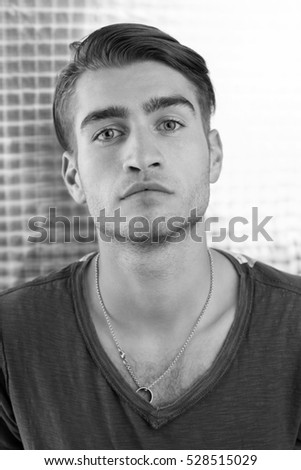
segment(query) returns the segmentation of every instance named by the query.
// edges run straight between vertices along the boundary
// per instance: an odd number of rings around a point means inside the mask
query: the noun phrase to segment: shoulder
[[[282,292],[282,295],[285,291],[289,295],[291,294],[301,298],[301,276],[297,274],[293,274],[279,270],[279,269],[243,254],[223,252],[232,262],[240,273],[252,278],[252,279],[257,287],[262,286],[267,291],[272,290]]]
[[[262,328],[268,328],[271,332],[281,324],[281,329],[282,335],[286,331],[287,335],[296,337],[300,342],[301,334],[301,276],[296,274],[291,274],[280,270],[274,267],[241,254],[223,252],[232,262],[236,269],[241,280],[240,296],[248,305],[248,309],[253,319],[257,319]]]
[[[239,300],[241,307],[246,314],[245,330],[248,343],[254,345],[256,352],[264,350],[265,355],[269,349],[276,356],[281,355],[279,361],[282,361],[282,356],[288,357],[292,365],[297,360],[299,368],[301,349],[301,276],[285,272],[266,264],[243,255],[238,255],[234,253],[224,253],[235,266],[240,278]]]
[[[72,300],[72,294],[74,279],[77,273],[85,262],[85,257],[57,271],[52,272],[47,275],[38,277],[33,280],[6,290],[0,293],[0,323],[1,331],[5,324],[16,327],[22,325],[23,321],[29,324],[39,317],[41,318],[50,312],[61,311],[69,305]]]
[[[76,263],[72,263],[64,268],[44,276],[40,276],[30,281],[5,290],[0,293],[0,311],[2,311],[4,307],[13,306],[18,302],[22,301],[22,305],[25,306],[28,300],[38,295],[45,297],[50,296],[54,289],[59,289],[60,285],[64,285],[71,275],[72,269]]]
[[[261,283],[266,286],[272,288],[279,289],[288,293],[296,294],[297,296],[301,296],[301,277],[300,275],[288,273],[271,266],[259,261],[254,264],[253,270],[254,278],[256,282]]]

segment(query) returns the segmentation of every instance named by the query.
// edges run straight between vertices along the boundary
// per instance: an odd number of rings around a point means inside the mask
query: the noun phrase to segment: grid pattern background
[[[121,0],[16,0],[2,3],[1,10],[0,49],[2,54],[1,69],[0,115],[2,124],[0,130],[0,290],[58,268],[95,249],[97,245],[88,237],[85,244],[73,241],[66,243],[59,222],[51,228],[52,242],[42,243],[28,243],[28,220],[35,215],[48,217],[50,207],[55,207],[57,216],[66,217],[77,215],[81,217],[80,236],[85,237],[93,232],[92,227],[86,223],[86,209],[76,205],[69,196],[60,176],[61,166],[61,151],[54,134],[51,112],[53,91],[56,75],[69,58],[68,44],[86,35],[94,29],[109,23],[128,21],[156,24],[175,35],[182,30],[187,13],[185,6],[180,2],[168,3],[168,10],[162,1],[131,0],[125,2]],[[248,243],[238,247],[228,239],[219,244],[219,248],[241,250],[283,269],[296,273],[301,273],[300,214],[293,208],[292,201],[300,200],[300,184],[296,182],[289,187],[281,187],[273,200],[269,199],[264,216],[273,204],[283,203],[283,210],[286,215],[284,222],[289,229],[289,237],[282,238],[280,226],[273,226],[275,242],[269,245],[265,243]],[[211,213],[225,214],[230,212],[250,217],[242,212],[242,207],[256,206],[259,201],[250,199],[249,194],[259,194],[260,207],[264,209],[264,201],[262,197],[265,180],[256,178],[256,183],[250,178],[248,187],[239,177],[236,186],[228,170],[228,178],[233,183],[230,191],[222,185],[217,188],[212,202]],[[199,32],[196,18],[194,24],[186,21],[186,37],[190,39],[192,45]],[[198,2],[190,0],[189,5],[193,13],[193,8],[197,9]],[[79,232],[78,227],[70,227],[70,233]],[[233,212],[236,202],[240,201],[237,210]]]

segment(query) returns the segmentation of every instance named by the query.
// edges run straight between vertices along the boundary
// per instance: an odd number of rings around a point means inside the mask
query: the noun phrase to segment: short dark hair
[[[210,131],[210,118],[215,109],[215,96],[213,88],[205,61],[200,55],[193,50],[181,44],[174,38],[154,27],[138,24],[119,23],[106,26],[95,31],[82,41],[73,42],[70,47],[73,52],[73,58],[59,74],[54,97],[53,110],[54,125],[59,142],[64,149],[72,152],[71,138],[72,124],[71,113],[69,109],[70,100],[75,90],[77,80],[86,70],[97,70],[101,68],[119,67],[141,61],[155,61],[163,63],[178,71],[194,84],[197,90],[197,96],[201,111],[205,133]]]

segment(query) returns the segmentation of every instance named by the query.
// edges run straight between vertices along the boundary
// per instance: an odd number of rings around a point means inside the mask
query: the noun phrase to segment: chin
[[[141,224],[138,230],[136,225],[136,229],[131,226],[127,225],[121,234],[115,233],[113,238],[120,241],[122,236],[124,242],[128,242],[134,245],[144,247],[152,245],[160,245],[167,243],[183,241],[186,237],[188,225],[185,221],[181,224],[177,226],[170,226],[164,221],[162,221],[163,216],[159,216],[150,221],[148,218],[148,223],[143,226]],[[156,223],[161,219],[161,223]],[[168,216],[164,220],[168,220]]]

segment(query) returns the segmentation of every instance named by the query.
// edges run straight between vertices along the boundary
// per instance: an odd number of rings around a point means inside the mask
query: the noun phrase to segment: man
[[[222,162],[222,148],[218,132],[210,129],[210,116],[216,103],[205,62],[198,54],[156,28],[133,24],[116,24],[97,30],[82,42],[74,44],[75,56],[59,76],[54,102],[54,118],[58,138],[64,149],[63,176],[70,193],[79,204],[86,203],[96,221],[100,255],[94,253],[60,271],[5,292],[0,298],[1,322],[1,405],[2,418],[1,447],[8,449],[300,449],[301,399],[301,283],[299,277],[283,273],[260,263],[207,248],[203,218],[209,201],[209,185],[218,179]],[[198,227],[198,243],[192,234]]]

